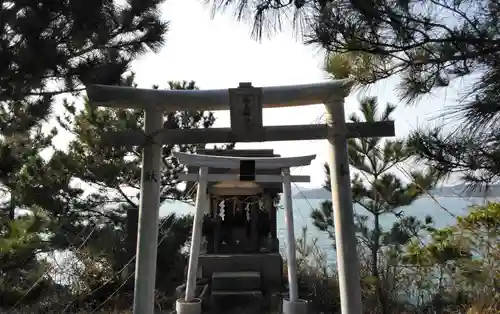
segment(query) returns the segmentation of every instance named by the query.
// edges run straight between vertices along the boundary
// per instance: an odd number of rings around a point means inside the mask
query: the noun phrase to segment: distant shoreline
[[[453,186],[447,186],[438,188],[429,192],[435,197],[457,197],[480,198],[496,198],[500,197],[500,185],[491,186],[487,192],[483,189],[484,190],[476,190],[468,189],[466,185],[457,185]],[[330,192],[323,188],[317,188],[315,189],[294,189],[294,193],[293,198],[298,199],[331,199],[331,195]],[[424,194],[422,197],[426,197]]]

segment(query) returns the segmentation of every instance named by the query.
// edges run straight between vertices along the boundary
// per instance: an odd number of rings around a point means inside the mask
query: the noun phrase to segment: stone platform
[[[212,278],[214,273],[229,272],[255,272],[260,274],[263,289],[267,292],[281,291],[283,284],[283,261],[281,255],[278,253],[258,253],[254,254],[202,254],[199,258],[199,263],[201,270],[201,278]]]

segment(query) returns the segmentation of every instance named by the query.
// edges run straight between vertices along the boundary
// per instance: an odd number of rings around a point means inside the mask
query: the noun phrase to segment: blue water
[[[428,198],[422,198],[417,200],[409,206],[402,207],[403,216],[414,216],[423,220],[427,216],[433,216],[435,227],[445,227],[454,223],[456,216],[467,214],[469,206],[473,205],[484,204],[486,200],[483,198],[471,198],[443,197],[434,199]],[[317,239],[316,245],[323,250],[330,262],[335,260],[334,252],[332,248],[332,240],[329,239],[328,235],[316,229],[312,223],[310,215],[313,208],[318,208],[323,200],[317,199],[293,199],[294,215],[294,232],[297,238],[301,237],[303,227],[307,227],[308,239]],[[160,210],[160,216],[173,212],[180,215],[193,213],[194,208],[185,203],[166,203]],[[281,246],[285,244],[286,227],[284,217],[284,209],[278,210],[277,229],[278,236]],[[399,218],[391,214],[382,216],[381,223],[382,227],[386,229],[390,228]],[[355,205],[355,211],[359,214],[367,214],[366,210]]]
[[[412,215],[422,219],[429,215],[433,217],[435,222],[435,227],[444,227],[454,223],[455,219],[453,215],[457,216],[466,214],[470,205],[486,203],[483,198],[439,198],[435,200],[428,198],[423,198],[416,201],[410,206],[402,208],[403,214],[407,216]],[[312,209],[319,206],[323,200],[315,199],[293,199],[294,213],[294,229],[296,237],[299,238],[302,234],[302,227],[308,227],[308,239],[317,238],[316,244],[326,255],[327,261],[331,266],[335,261],[335,253],[332,248],[332,242],[327,235],[317,230],[312,223],[310,216]],[[46,256],[49,261],[54,261],[57,266],[51,273],[52,278],[62,284],[70,282],[74,271],[75,260],[71,253],[67,252],[56,252],[52,257]],[[164,216],[172,212],[181,215],[193,213],[194,208],[184,203],[176,202],[164,204],[160,210],[160,216]],[[277,228],[281,246],[286,245],[285,239],[286,231],[286,227],[284,221],[284,210],[280,209],[278,212]],[[397,218],[392,215],[386,215],[381,222],[383,228],[390,228],[392,224]],[[355,210],[360,214],[367,214],[363,209],[355,206]]]

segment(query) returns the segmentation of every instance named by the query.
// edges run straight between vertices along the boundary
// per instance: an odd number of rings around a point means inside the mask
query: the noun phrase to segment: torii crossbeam
[[[240,83],[239,88],[215,90],[151,90],[126,87],[92,85],[87,87],[87,94],[91,105],[124,108],[141,108],[145,110],[145,127],[144,133],[132,131],[103,134],[103,140],[112,145],[143,145],[140,211],[138,234],[134,297],[134,314],[153,314],[157,248],[160,181],[153,179],[160,173],[161,157],[161,144],[219,143],[230,142],[252,142],[327,139],[330,152],[329,164],[331,173],[332,201],[334,212],[337,260],[341,301],[341,313],[346,314],[362,314],[361,294],[354,222],[347,150],[347,138],[394,136],[394,125],[392,121],[371,123],[345,123],[344,99],[349,92],[353,82],[348,80],[339,80],[314,84],[255,88],[249,83]],[[267,127],[262,124],[262,108],[287,107],[318,104],[324,102],[327,113],[325,125],[307,125]],[[163,112],[219,110],[230,110],[231,128],[188,130],[168,130],[163,128]]]

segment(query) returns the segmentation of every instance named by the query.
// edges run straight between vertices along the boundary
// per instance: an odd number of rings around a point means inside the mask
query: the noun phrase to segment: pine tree
[[[383,254],[383,246],[399,249],[418,233],[424,224],[411,216],[403,217],[401,207],[409,205],[425,192],[433,188],[439,178],[430,168],[422,171],[414,171],[409,174],[412,182],[406,184],[399,178],[394,170],[398,164],[407,160],[411,157],[404,140],[398,140],[375,138],[365,139],[348,139],[348,152],[350,165],[357,170],[352,179],[353,203],[361,207],[366,214],[356,213],[356,225],[361,247],[367,247],[371,258],[370,267],[372,276],[376,282],[376,287],[378,302],[385,314],[388,310],[387,297],[381,282],[380,263],[379,257]],[[360,103],[361,116],[354,114],[348,119],[352,122],[358,122],[389,121],[396,107],[389,104],[381,111],[376,97],[362,99]],[[320,230],[327,232],[334,240],[334,226],[332,202],[324,201],[320,208],[313,211],[311,215],[315,226]],[[381,218],[388,215],[395,215],[401,219],[389,230],[383,230],[381,223]],[[325,166],[327,177],[325,184],[326,189],[331,190],[329,166]],[[425,223],[432,223],[430,219]],[[372,223],[369,218],[373,219]]]
[[[18,172],[41,162],[39,158],[40,152],[50,146],[55,130],[48,134],[41,129],[41,124],[51,117],[55,96],[66,93],[77,93],[83,89],[85,84],[95,83],[106,84],[116,84],[120,82],[123,74],[134,59],[148,51],[158,51],[163,45],[168,24],[160,19],[159,8],[163,0],[129,0],[122,6],[111,0],[87,1],[65,0],[43,1],[15,1],[1,1],[0,6],[0,180],[12,200],[4,208],[9,212],[7,216],[13,217],[13,208],[25,202],[17,193],[13,183],[17,181]]]
[[[465,191],[457,191],[460,193],[467,193],[471,190],[479,190],[487,197],[490,187],[500,182],[500,135],[497,127],[491,127],[479,133],[457,131],[450,134],[449,132],[442,127],[436,127],[434,128],[418,130],[413,132],[409,138],[409,145],[412,146],[418,161],[427,166],[432,167],[443,176],[448,176],[452,174],[458,175],[466,184]]]
[[[409,268],[407,274],[413,279],[408,282],[416,288],[425,286],[428,291],[426,297],[423,292],[418,294],[421,299],[426,301],[418,309],[431,310],[437,312],[457,312],[464,308],[469,308],[471,303],[474,304],[469,311],[491,308],[492,312],[498,312],[498,305],[500,282],[500,246],[500,203],[489,203],[482,206],[471,206],[466,215],[457,217],[456,222],[449,226],[437,229],[429,228],[428,240],[424,242],[414,241],[407,246],[401,257],[402,264],[414,266]]]
[[[49,114],[54,95],[82,90],[82,83],[116,84],[120,82],[121,76],[135,58],[149,50],[156,51],[163,46],[168,24],[160,19],[159,7],[163,0],[128,0],[125,5],[119,5],[111,0],[85,1],[56,0],[54,1],[2,1],[0,15],[0,99],[5,107],[3,114],[12,115],[10,122],[6,117],[2,117],[2,133],[9,133],[27,129]]]
[[[229,8],[234,8],[238,19],[253,19],[253,35],[260,39],[266,31],[273,32],[281,29],[285,17],[292,12],[294,24],[304,36],[306,44],[318,44],[326,51],[328,72],[336,79],[351,78],[364,85],[394,77],[400,80],[396,91],[402,103],[412,103],[435,91],[449,87],[453,82],[463,78],[472,78],[461,89],[459,101],[441,113],[447,120],[444,125],[432,130],[421,130],[413,135],[414,150],[426,164],[439,170],[442,174],[461,173],[472,189],[499,183],[500,171],[498,167],[500,138],[499,131],[500,48],[497,44],[499,33],[500,6],[494,1],[454,0],[436,0],[428,2],[413,0],[398,1],[324,0],[297,0],[293,1],[265,0],[252,1],[232,0],[206,0],[213,5],[213,12],[224,12]],[[459,120],[459,126],[451,130],[442,127]]]
[[[88,237],[88,241],[78,252],[89,264],[106,261],[109,273],[117,278],[106,284],[107,288],[98,290],[95,295],[91,293],[81,300],[79,306],[97,304],[96,300],[106,300],[113,291],[126,281],[125,289],[132,289],[134,264],[125,265],[135,256],[139,202],[139,192],[141,176],[141,146],[119,147],[111,147],[102,142],[101,132],[112,131],[143,130],[144,118],[144,111],[135,109],[95,108],[86,103],[80,111],[74,105],[66,102],[67,114],[59,119],[60,124],[75,137],[70,143],[67,153],[56,155],[64,166],[72,180],[79,183],[82,194],[68,202],[67,210],[62,214],[63,219],[52,241],[56,245],[67,248],[69,243],[65,239],[74,239],[78,233],[80,238],[76,243],[82,243]],[[159,236],[157,289],[161,292],[172,294],[176,284],[180,284],[183,279],[185,256],[180,251],[190,237],[191,217],[178,217],[173,214],[161,219]],[[193,152],[204,145],[191,145],[163,145],[163,158],[162,171],[155,177],[161,184],[160,201],[175,200],[191,202],[195,194],[179,188],[180,181],[177,176],[186,169],[172,155],[172,151]],[[169,129],[210,128],[215,120],[212,112],[177,112],[164,114],[164,127]],[[198,89],[194,81],[168,82],[168,88],[174,90],[189,90]],[[104,279],[96,280],[90,271],[82,274],[82,280],[89,281],[89,287],[97,287],[103,283]],[[133,74],[124,80],[124,84],[135,88],[134,77]],[[90,234],[89,221],[92,226],[102,226]],[[127,294],[119,294],[116,299],[124,298]],[[124,271],[117,277],[117,273],[125,267]],[[114,302],[110,302],[108,306],[113,306]],[[89,291],[82,291],[83,295]],[[103,238],[109,239],[103,242]]]
[[[98,120],[116,114],[99,112],[93,117],[90,110],[83,113],[74,112],[80,125],[67,126],[73,130],[82,130],[81,145],[73,143],[69,153],[52,147],[52,141],[57,132],[54,128],[47,133],[45,122],[54,117],[54,106],[57,96],[69,94],[77,95],[89,84],[125,84],[124,74],[134,59],[150,51],[156,52],[163,46],[168,23],[161,19],[159,9],[164,0],[127,0],[119,4],[111,0],[88,1],[68,0],[42,1],[13,1],[0,2],[0,179],[2,198],[0,217],[0,235],[5,241],[0,244],[0,270],[10,282],[2,281],[2,285],[22,284],[10,286],[15,294],[2,289],[3,305],[40,300],[38,291],[45,292],[49,290],[45,280],[37,281],[45,266],[38,257],[39,252],[70,249],[84,242],[93,226],[102,227],[102,222],[110,223],[110,228],[116,236],[109,244],[110,260],[118,261],[125,246],[114,246],[123,233],[117,230],[126,230],[123,201],[112,195],[117,204],[106,213],[100,211],[107,198],[96,191],[89,196],[85,187],[75,186],[75,176],[94,183],[113,183],[127,181],[132,185],[138,182],[136,176],[136,163],[112,159],[121,153],[110,150],[99,151],[98,143],[83,137],[93,128],[88,122],[106,126],[106,121]],[[188,237],[181,230],[188,230],[189,220],[176,219],[173,215],[164,225],[178,231],[177,238],[164,241],[168,248],[165,253],[177,254],[176,248],[183,245]],[[80,162],[94,162],[86,153],[93,153],[96,148],[97,161],[104,154],[110,160],[101,160],[105,175],[99,175],[99,168],[91,168],[96,173],[88,172]],[[185,119],[182,126],[200,124],[202,114],[180,114],[170,121]],[[27,209],[31,217],[16,217],[15,209]],[[106,178],[111,172],[122,174],[122,178],[115,181]],[[182,192],[167,188],[164,195],[177,196]],[[84,250],[96,245],[103,239],[91,238],[89,244]],[[107,236],[105,228],[96,231],[94,235]],[[168,161],[171,166],[168,170],[181,168],[173,161]],[[26,289],[38,282],[29,294],[25,295]],[[140,125],[141,113],[128,113],[138,117]],[[25,223],[34,219],[45,223]],[[121,172],[111,168],[124,166]],[[46,151],[53,151],[47,159]],[[167,170],[165,182],[169,174]]]
[[[43,214],[35,212],[33,215],[19,217],[14,220],[8,220],[8,223],[4,223],[0,224],[0,271],[2,275],[0,279],[0,303],[2,308],[5,308],[16,305],[22,298],[23,304],[32,304],[44,298],[53,291],[54,283],[51,279],[43,275],[49,269],[49,265],[38,258],[40,252],[43,252],[47,246],[43,238],[43,233],[49,232],[48,220],[43,217]]]
[[[141,156],[142,146],[117,147],[109,146],[103,142],[101,137],[102,133],[109,131],[143,130],[144,118],[144,111],[136,109],[92,108],[87,102],[82,110],[77,110],[74,104],[66,102],[65,107],[67,111],[65,115],[58,118],[59,123],[76,138],[70,142],[68,153],[60,160],[64,164],[73,178],[81,182],[81,186],[90,185],[95,192],[87,196],[83,204],[87,206],[98,207],[106,205],[121,204],[136,210],[138,205],[141,171]],[[182,199],[186,196],[184,192],[178,188],[179,180],[177,176],[184,170],[184,166],[179,164],[172,154],[174,150],[193,152],[201,145],[191,145],[163,145],[163,159],[162,172],[156,175],[156,179],[161,182],[161,201]],[[212,112],[198,112],[177,112],[164,114],[164,127],[168,129],[209,128],[215,120]],[[98,220],[104,220],[111,223],[120,218],[125,211],[120,207],[111,207],[104,211],[86,212],[85,215],[89,215]],[[168,82],[169,89],[188,90],[197,89],[195,82]],[[88,216],[79,216],[79,202],[73,204],[69,211],[74,211],[74,219],[88,219]],[[133,74],[127,78],[127,85],[136,87]]]
[[[291,13],[295,16],[292,22],[305,37],[306,43],[321,45],[328,53],[330,57],[341,57],[362,58],[370,64],[366,72],[358,76],[363,83],[371,83],[396,75],[400,77],[399,96],[403,101],[413,101],[435,89],[449,86],[452,80],[472,74],[477,74],[482,78],[470,87],[470,95],[476,96],[468,98],[461,108],[467,117],[477,117],[481,116],[491,123],[498,114],[498,94],[500,69],[498,65],[500,49],[496,43],[499,32],[497,26],[500,15],[500,5],[490,1],[458,0],[437,0],[426,3],[415,0],[394,1],[386,0],[375,1],[353,0],[299,0],[291,1],[269,0],[246,1],[242,0],[206,0],[213,6],[213,12],[224,12],[229,8],[233,8],[239,20],[251,18],[254,22],[252,35],[259,39],[267,32],[281,31],[285,18]]]
[[[64,102],[66,113],[57,117],[59,124],[74,136],[67,150],[54,149],[51,159],[42,159],[38,153],[29,164],[21,165],[16,173],[14,186],[20,202],[17,206],[33,212],[34,208],[45,218],[43,228],[34,230],[34,235],[45,234],[43,243],[31,242],[32,252],[59,250],[70,250],[87,266],[85,271],[79,274],[79,287],[74,287],[73,293],[81,293],[82,297],[73,296],[74,304],[60,304],[60,306],[95,306],[104,301],[126,281],[125,289],[133,288],[133,262],[126,266],[135,255],[139,190],[141,174],[141,147],[110,147],[101,142],[101,131],[143,130],[144,112],[140,110],[105,108],[92,108],[86,103],[80,110],[72,103]],[[190,236],[191,218],[170,215],[161,219],[158,267],[157,291],[171,294],[174,287],[183,280],[185,257],[181,250]],[[161,201],[170,200],[190,201],[193,195],[179,188],[178,174],[185,170],[170,153],[174,150],[194,152],[201,145],[163,145],[163,168],[157,178],[161,183]],[[165,128],[210,128],[215,119],[211,112],[177,112],[164,115]],[[28,259],[19,258],[15,264],[24,264],[33,281],[24,281],[29,286],[38,280],[35,265],[29,262],[36,255],[30,255]],[[192,82],[168,82],[169,89],[197,89],[196,84]],[[128,304],[127,293],[120,293],[105,306]],[[19,301],[38,300],[35,296],[28,299],[22,291],[12,296],[11,306]],[[124,78],[122,84],[136,86],[133,75]],[[6,231],[1,234],[9,237]]]

